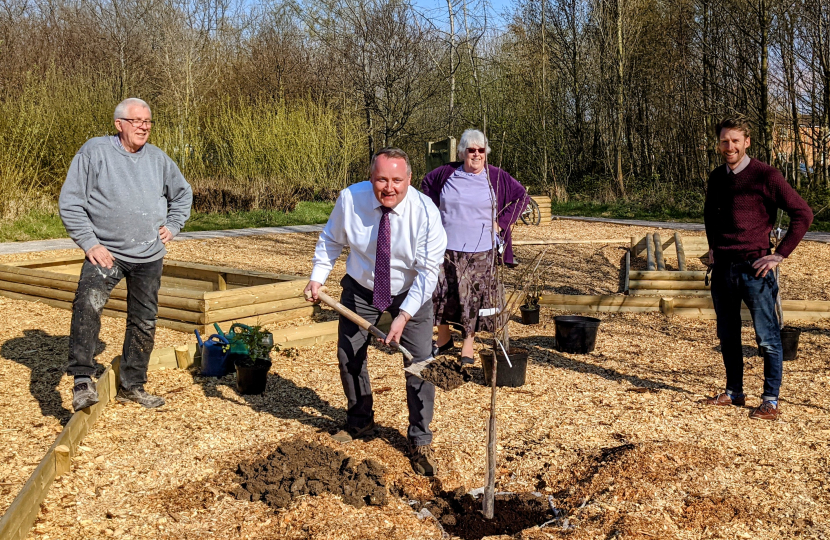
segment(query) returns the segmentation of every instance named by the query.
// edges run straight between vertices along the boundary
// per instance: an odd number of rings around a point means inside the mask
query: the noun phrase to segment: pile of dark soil
[[[481,513],[482,502],[481,497],[474,497],[466,492],[462,487],[452,492],[442,492],[434,499],[421,505],[416,506],[416,510],[427,509],[441,524],[448,533],[466,540],[478,540],[486,536],[501,535],[512,535],[529,528],[542,524],[555,518],[546,497],[530,493],[524,493],[496,495],[494,516],[492,520],[485,519]]]
[[[250,463],[240,463],[237,472],[241,476],[240,484],[232,492],[237,499],[256,501],[261,499],[269,505],[278,508],[287,506],[293,498],[303,495],[317,496],[325,491],[341,496],[344,502],[358,508],[368,505],[382,505],[387,502],[388,492],[383,476],[385,471],[382,465],[371,459],[360,462],[335,449],[311,442],[297,440],[283,444],[267,457]]]
[[[443,390],[450,391],[455,389],[472,379],[471,375],[466,371],[455,357],[449,356],[439,356],[426,368],[421,373],[421,378],[436,385]]]

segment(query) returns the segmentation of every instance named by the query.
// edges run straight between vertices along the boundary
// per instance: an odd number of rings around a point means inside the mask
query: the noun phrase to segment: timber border
[[[197,329],[202,333],[208,333],[215,322],[226,331],[235,322],[260,325],[296,319],[317,313],[320,309],[309,304],[301,294],[307,280],[300,276],[264,272],[170,260],[165,260],[159,297],[157,325],[190,334]],[[77,287],[79,272],[84,260],[83,254],[79,251],[77,255],[32,260],[0,264],[0,296],[42,303],[64,309],[71,309]],[[127,294],[124,282],[114,288],[103,311],[104,316],[126,318]]]

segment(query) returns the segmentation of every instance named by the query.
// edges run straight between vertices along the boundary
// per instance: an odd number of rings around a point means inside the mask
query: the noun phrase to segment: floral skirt
[[[499,317],[494,313],[487,316],[479,316],[479,310],[503,305],[503,290],[498,283],[493,250],[476,253],[470,253],[446,250],[445,259],[439,273],[437,286],[433,294],[435,325],[450,324],[461,328],[464,338],[478,331],[492,331],[498,327]]]

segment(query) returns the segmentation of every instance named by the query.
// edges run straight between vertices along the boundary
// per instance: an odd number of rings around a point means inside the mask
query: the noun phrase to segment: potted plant
[[[531,277],[531,281],[528,288],[525,293],[525,303],[520,306],[520,310],[522,318],[522,323],[526,325],[538,324],[540,311],[539,300],[541,295],[539,289],[538,284],[535,277]]]
[[[267,374],[272,364],[269,358],[271,351],[275,348],[272,333],[263,330],[261,326],[251,326],[235,324],[238,329],[230,340],[232,351],[235,344],[239,349],[247,351],[247,354],[236,354],[233,358],[237,373],[237,390],[243,394],[259,394],[264,391],[267,381]]]

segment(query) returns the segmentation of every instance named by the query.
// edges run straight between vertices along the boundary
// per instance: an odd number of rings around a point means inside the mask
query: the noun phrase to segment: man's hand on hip
[[[411,317],[409,314],[402,310],[401,309],[398,316],[393,320],[385,342],[388,346],[392,341],[399,343],[404,328]]]
[[[767,273],[775,269],[781,261],[783,261],[784,257],[778,254],[772,254],[760,258],[753,262],[752,267],[757,270],[756,277],[765,277]]]
[[[167,243],[173,239],[173,235],[166,226],[161,226],[159,229],[159,236],[163,244]]]
[[[304,295],[307,301],[314,302],[319,301],[318,294],[319,289],[322,287],[322,283],[310,280],[304,290]]]
[[[86,252],[86,256],[89,261],[95,265],[109,269],[113,267],[114,259],[108,249],[101,244],[97,244]]]

